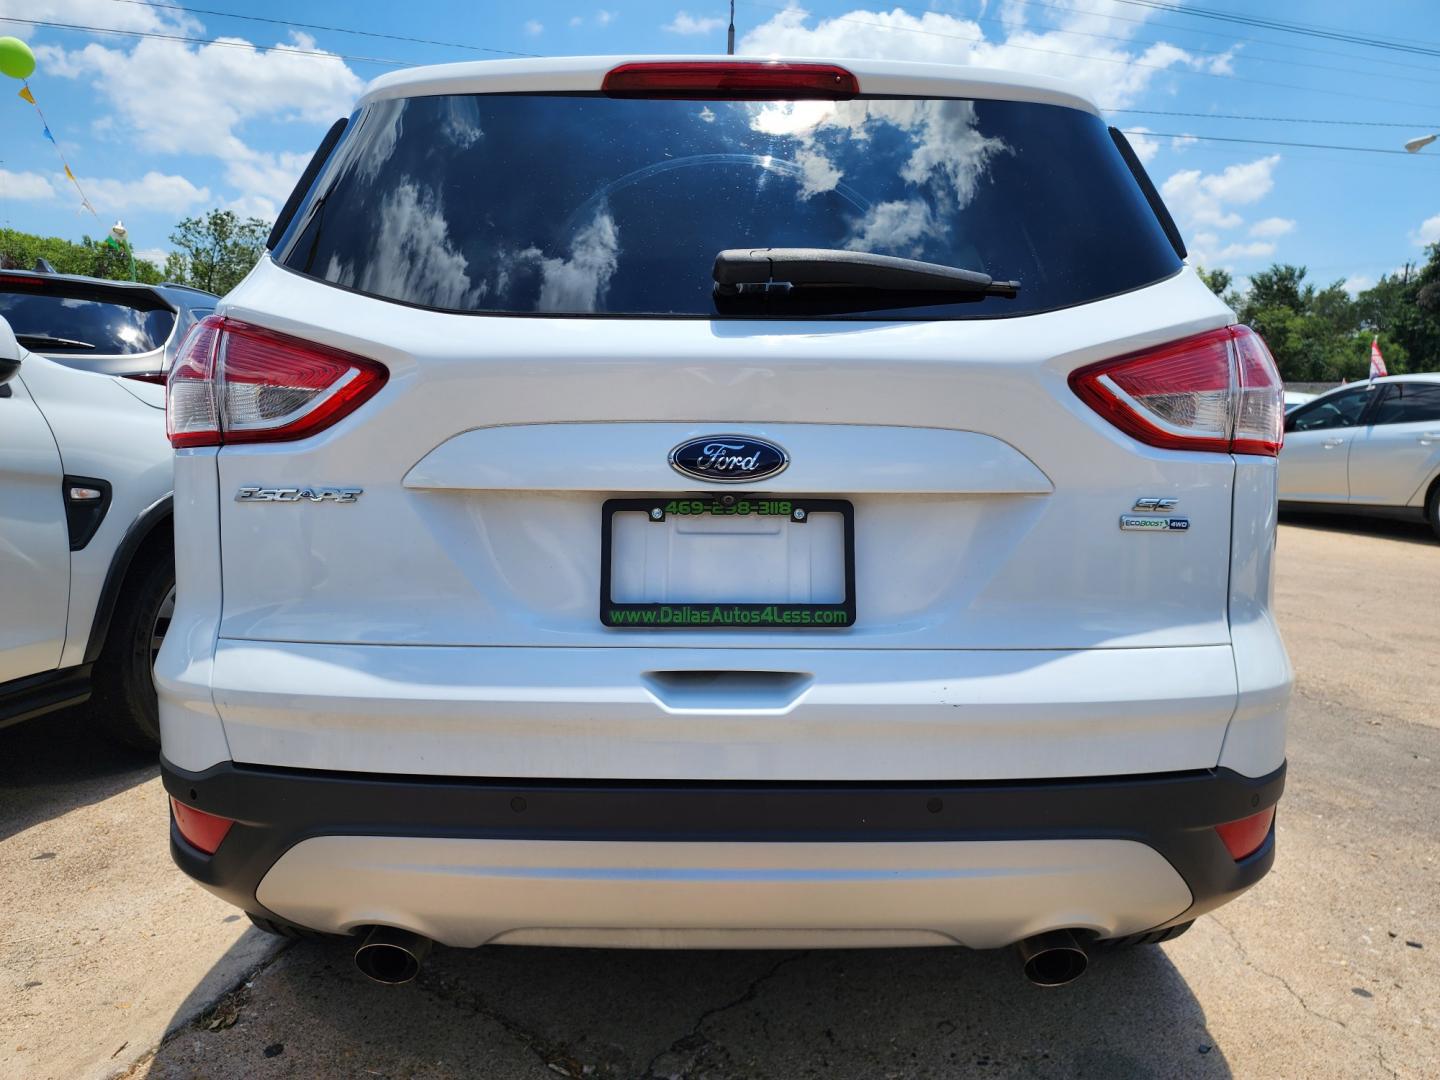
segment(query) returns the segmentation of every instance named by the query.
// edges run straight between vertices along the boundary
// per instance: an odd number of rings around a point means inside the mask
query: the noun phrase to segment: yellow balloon
[[[9,36],[2,36],[0,40],[0,72],[9,77],[22,80],[26,79],[34,72],[36,65],[35,57],[29,46],[22,40]]]

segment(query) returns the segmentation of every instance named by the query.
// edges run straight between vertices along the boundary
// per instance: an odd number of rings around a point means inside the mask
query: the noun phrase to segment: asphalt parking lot
[[[1280,808],[1277,868],[1255,889],[1168,945],[1097,957],[1087,977],[1062,991],[1039,991],[1022,981],[1012,954],[945,950],[753,953],[663,953],[525,949],[437,950],[416,984],[401,989],[372,985],[355,971],[344,944],[284,944],[263,935],[172,869],[166,849],[165,801],[153,762],[92,742],[79,714],[0,731],[0,1077],[365,1077],[604,1077],[1269,1076],[1440,1076],[1440,598],[1440,547],[1422,526],[1292,519],[1280,530],[1277,605],[1299,680],[1291,716],[1289,787]]]

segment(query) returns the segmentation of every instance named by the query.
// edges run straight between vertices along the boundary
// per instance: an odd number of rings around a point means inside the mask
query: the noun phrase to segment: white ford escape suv
[[[270,254],[189,338],[169,382],[180,601],[157,668],[174,857],[189,874],[272,930],[374,934],[357,958],[380,979],[408,978],[429,942],[649,946],[1022,945],[1032,979],[1065,982],[1099,941],[1161,941],[1256,882],[1272,864],[1291,673],[1270,609],[1282,390],[1267,349],[1184,265],[1181,238],[1130,148],[1080,92],[1041,77],[901,63],[583,58],[452,65],[381,77],[323,143],[276,226]]]

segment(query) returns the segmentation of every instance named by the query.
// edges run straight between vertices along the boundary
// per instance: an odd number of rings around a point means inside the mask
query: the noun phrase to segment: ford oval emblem
[[[674,448],[669,455],[670,466],[685,475],[707,481],[727,483],[747,483],[773,476],[783,471],[789,465],[789,456],[782,448],[766,441],[746,436],[734,435],[715,435],[688,440]]]

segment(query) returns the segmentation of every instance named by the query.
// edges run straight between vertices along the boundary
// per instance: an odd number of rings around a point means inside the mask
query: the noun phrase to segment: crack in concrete
[[[1245,965],[1260,974],[1280,984],[1301,1007],[1306,1013],[1335,1025],[1351,1037],[1369,1044],[1376,1050],[1381,1064],[1393,1078],[1399,1074],[1386,1062],[1382,1045],[1349,1028],[1344,1021],[1319,1011],[1310,1005],[1282,974],[1265,969],[1253,959],[1235,932],[1212,912],[1208,919],[1228,937]]]
[[[1342,1021],[1314,1009],[1299,992],[1295,990],[1284,976],[1266,969],[1253,960],[1245,947],[1231,928],[1211,913],[1210,918],[1211,922],[1223,931],[1232,942],[1244,963],[1253,970],[1278,983],[1298,1002],[1305,1011],[1318,1018],[1334,1024],[1349,1033],[1348,1026]]]
[[[546,1070],[563,1076],[580,1077],[587,1066],[566,1043],[553,1041],[503,1012],[488,1002],[483,994],[450,983],[441,977],[432,982],[422,979],[412,984],[416,990],[450,1005],[466,1009],[495,1023],[533,1055]],[[602,1067],[597,1063],[593,1070],[598,1073]]]
[[[661,1080],[654,1072],[655,1067],[667,1053],[676,1052],[682,1053],[708,1045],[709,1041],[701,1033],[701,1029],[707,1021],[720,1014],[753,1001],[762,986],[776,975],[783,968],[809,955],[807,950],[782,957],[761,974],[751,981],[741,994],[728,1002],[711,1007],[700,1014],[687,1032],[651,1058],[639,1080]],[[691,1061],[682,1067],[681,1071],[666,1078],[666,1080],[684,1080],[692,1075],[691,1070],[695,1063],[693,1056]]]

